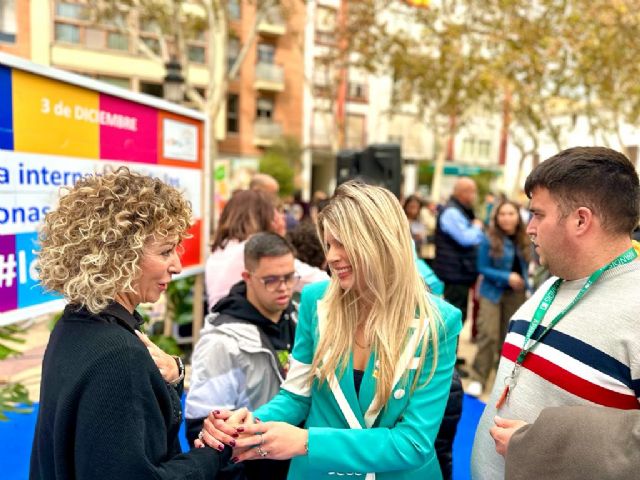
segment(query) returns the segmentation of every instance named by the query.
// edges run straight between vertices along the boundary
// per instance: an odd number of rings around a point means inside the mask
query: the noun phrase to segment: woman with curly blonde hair
[[[206,422],[201,439],[214,447],[231,442],[236,447],[234,461],[262,458],[284,459],[293,457],[288,478],[321,479],[345,475],[362,475],[369,479],[442,478],[434,445],[449,393],[455,359],[457,337],[461,327],[460,312],[441,300],[429,294],[414,262],[413,245],[408,222],[398,201],[387,189],[349,181],[338,187],[334,196],[318,216],[318,233],[323,243],[332,276],[330,281],[308,286],[303,291],[290,371],[280,393],[271,401],[253,413],[263,421],[254,424],[249,413],[241,426],[221,421],[230,412],[214,412]],[[243,435],[235,441],[233,433]]]
[[[178,433],[182,417],[180,399],[184,369],[180,361],[163,353],[139,331],[143,319],[134,309],[141,302],[156,302],[174,275],[182,271],[177,249],[191,225],[191,207],[178,191],[157,179],[137,174],[123,167],[116,171],[82,178],[60,198],[58,207],[46,215],[39,237],[38,269],[42,286],[63,295],[69,303],[51,334],[43,362],[39,412],[32,451],[30,478],[45,479],[71,478],[82,479],[147,478],[214,478],[222,460],[220,451],[207,449],[181,454]]]

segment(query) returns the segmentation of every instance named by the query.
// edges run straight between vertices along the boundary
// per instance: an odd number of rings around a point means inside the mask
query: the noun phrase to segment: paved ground
[[[476,348],[475,344],[471,342],[471,321],[466,321],[460,336],[459,348],[458,353],[460,357],[465,359],[466,363],[462,368],[470,366],[475,356]],[[485,403],[487,400],[492,388],[495,371],[493,371],[488,380],[487,385],[483,394],[479,399]],[[466,387],[469,382],[469,379],[463,377],[463,386],[466,391]]]

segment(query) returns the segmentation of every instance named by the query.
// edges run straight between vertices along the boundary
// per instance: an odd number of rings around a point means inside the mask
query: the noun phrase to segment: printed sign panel
[[[196,162],[198,158],[197,146],[198,144],[198,134],[196,126],[170,119],[166,117],[163,121],[163,156],[166,158]]]
[[[195,222],[190,231],[192,237],[184,242],[183,268],[201,270],[204,263],[205,232],[207,228],[203,175],[204,119],[200,114],[177,113],[163,105],[158,107],[148,100],[130,93],[119,97],[114,87],[105,87],[105,92],[87,88],[80,77],[41,67],[31,68],[27,62],[21,60],[0,65],[0,326],[29,316],[61,308],[60,297],[44,291],[38,283],[36,267],[37,230],[47,212],[55,207],[61,188],[70,187],[84,175],[98,173],[124,165],[139,173],[156,177],[179,189],[191,203]]]
[[[163,165],[183,166],[188,165],[194,168],[203,169],[203,136],[204,130],[198,123],[191,119],[168,112],[159,112],[158,139],[158,143],[159,163]]]
[[[100,95],[100,110],[98,114],[102,115],[100,129],[100,158],[107,159],[117,159],[131,162],[152,163],[157,163],[158,159],[157,144],[157,111],[149,106],[135,104],[129,101],[106,95]]]
[[[99,93],[57,81],[14,69],[12,73],[13,104],[20,107],[13,110],[13,128],[14,150],[18,151],[69,156],[83,158],[99,158],[99,131],[98,118],[90,115],[86,112],[97,111],[99,104]]]

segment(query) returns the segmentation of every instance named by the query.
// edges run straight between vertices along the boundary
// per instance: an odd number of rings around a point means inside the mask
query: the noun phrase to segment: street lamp
[[[184,98],[184,78],[181,73],[181,66],[175,56],[172,56],[169,62],[165,63],[166,75],[163,80],[163,95],[166,100],[177,103],[181,103]]]

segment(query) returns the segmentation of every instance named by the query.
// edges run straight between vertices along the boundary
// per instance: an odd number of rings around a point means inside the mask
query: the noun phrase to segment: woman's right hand
[[[253,424],[253,416],[247,408],[242,408],[235,411],[225,410],[215,410],[210,413],[203,423],[203,427],[198,437],[194,443],[194,447],[201,448],[207,446],[222,451],[225,444],[235,448],[238,436],[237,427],[242,424]]]

